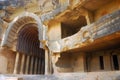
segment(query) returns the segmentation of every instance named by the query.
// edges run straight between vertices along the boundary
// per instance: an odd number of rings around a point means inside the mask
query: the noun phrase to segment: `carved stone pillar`
[[[20,74],[23,74],[23,70],[25,63],[24,65],[25,61],[25,54],[22,54],[22,58],[20,70]]]
[[[86,11],[87,13],[85,17],[87,22],[87,25],[89,25],[94,21],[93,17],[93,13],[87,10]]]
[[[46,49],[46,52],[45,52],[45,60],[46,60],[45,64],[46,65],[45,68],[47,68],[45,69],[45,74],[52,74],[52,56],[51,56],[51,52],[49,51],[49,49]],[[47,59],[47,60],[46,59]]]
[[[33,64],[34,58],[35,57],[31,56],[31,61],[30,70],[30,74],[32,74],[33,70]]]
[[[37,73],[35,74],[39,74],[39,56],[37,59]]]
[[[51,75],[53,71],[52,66],[52,56],[50,51],[49,51],[48,55],[49,63],[48,61],[49,65],[49,72]]]
[[[48,65],[48,50],[46,48],[45,53],[45,75],[49,74],[48,73],[48,68],[49,70]]]
[[[29,64],[30,56],[27,56],[26,67],[25,74],[28,74]]]
[[[40,64],[41,68],[42,75],[43,73],[47,75],[49,70],[47,69],[49,69],[48,64],[48,49],[46,45],[47,42],[44,40],[45,41],[41,41],[41,42],[43,46],[44,51],[45,49],[45,57],[44,58],[42,57],[41,65],[42,64],[41,66]],[[44,62],[44,60],[45,60],[45,61]],[[45,69],[45,70],[44,71],[44,69]]]
[[[45,66],[45,60],[43,59],[45,59],[42,55],[41,62],[41,74],[45,74],[45,68],[46,64]]]
[[[39,58],[39,74],[41,74],[41,58]]]
[[[35,56],[35,68],[34,66],[35,70],[34,68],[34,74],[38,73],[37,72],[37,58]]]
[[[19,61],[19,58],[20,54],[18,53],[16,53],[16,57],[15,61],[14,72],[12,73],[17,74],[17,70]]]

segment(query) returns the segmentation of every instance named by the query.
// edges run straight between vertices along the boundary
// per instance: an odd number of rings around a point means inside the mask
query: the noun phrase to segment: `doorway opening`
[[[18,36],[16,48],[17,52],[21,55],[24,55],[25,56],[24,63],[22,60],[22,56],[20,56],[19,63],[17,70],[17,72],[18,74],[22,72],[24,74],[44,74],[45,70],[45,53],[44,49],[40,48],[40,42],[38,36],[38,28],[36,27],[37,25],[33,23],[29,23],[29,24],[24,25],[24,27],[20,29],[19,33],[18,31]],[[28,58],[29,56],[29,60]],[[22,69],[21,67],[22,65]]]

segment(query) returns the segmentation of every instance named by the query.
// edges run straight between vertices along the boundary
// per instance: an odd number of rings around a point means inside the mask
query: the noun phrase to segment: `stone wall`
[[[89,52],[86,53],[80,52],[78,51],[77,53],[76,51],[68,52],[61,53],[61,55],[56,64],[57,68],[57,70],[60,74],[62,71],[62,73],[66,72],[64,73],[74,72],[72,73],[81,72],[91,72],[106,71],[118,70],[120,69],[120,49],[119,48],[117,49],[105,50],[87,53]],[[117,63],[115,63],[113,57],[114,55],[117,56],[118,64],[118,65],[119,68],[117,69],[114,68],[117,67],[117,65],[116,67]],[[104,58],[103,59],[103,64],[100,60],[100,57]],[[101,69],[101,65],[103,66]]]
[[[111,50],[101,51],[91,53],[87,53],[92,55],[87,56],[91,59],[87,62],[91,64],[87,66],[90,68],[90,72],[99,71],[108,71],[115,70],[114,66],[115,66],[113,59],[113,55],[116,55],[118,60],[119,70],[120,68],[120,56],[119,58],[120,54],[120,49],[115,49]],[[100,69],[100,59],[99,61],[100,56],[103,56],[103,63],[104,69]]]
[[[12,74],[14,69],[15,57],[16,56],[15,52],[12,51],[7,49],[2,48],[1,50],[0,48],[0,64],[1,62],[0,67],[0,73],[3,73],[1,74],[5,73],[9,74],[10,72]]]
[[[53,41],[61,39],[61,23],[56,21],[51,21],[49,25],[48,23],[48,33],[47,31],[48,40]]]
[[[84,72],[85,70],[85,66],[84,68],[85,64],[84,56],[85,58],[84,53],[79,52],[75,52],[73,53],[62,53],[60,58],[59,58],[57,63],[56,64],[58,72],[62,73],[61,72],[63,73],[64,71],[65,73],[72,72]]]
[[[57,63],[56,64],[58,73],[59,72],[73,72],[72,65],[72,56],[70,54],[66,53],[65,54],[61,54],[61,57],[59,58]]]

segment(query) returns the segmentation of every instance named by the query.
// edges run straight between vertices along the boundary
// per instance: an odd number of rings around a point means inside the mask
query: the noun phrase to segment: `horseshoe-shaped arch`
[[[43,33],[44,35],[43,31],[44,32],[43,28],[44,30],[44,27],[39,17],[36,15],[32,13],[24,12],[26,13],[24,13],[19,16],[18,16],[9,24],[7,29],[4,35],[3,36],[2,42],[1,45],[2,47],[6,46],[12,48],[14,47],[14,43],[17,38],[18,33],[20,30],[20,29],[24,27],[24,25],[31,23],[33,23],[37,24],[38,31],[39,41],[45,40],[42,38],[44,38],[43,35],[44,37]]]

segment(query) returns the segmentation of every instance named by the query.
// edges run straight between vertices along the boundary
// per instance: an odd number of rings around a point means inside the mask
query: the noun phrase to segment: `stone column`
[[[37,70],[36,74],[40,73],[38,72],[39,70],[39,58],[37,56]]]
[[[42,59],[38,58],[39,62],[38,69],[38,74],[40,74],[40,69],[41,71],[40,67],[41,69],[41,60]]]
[[[76,55],[72,55],[76,58],[73,59],[74,64],[73,65],[73,71],[76,72],[85,72],[85,53],[81,52],[78,52],[78,55],[76,52]]]
[[[13,74],[17,74],[17,70],[19,61],[19,57],[20,55],[17,51],[16,56],[15,63],[14,70]]]
[[[33,70],[33,64],[34,58],[35,57],[31,56],[31,61],[30,70],[30,74],[32,74]]]
[[[44,74],[48,74],[48,49],[46,45],[48,43],[45,41],[41,41],[41,42],[43,46],[44,51],[45,49],[45,53],[43,57],[41,54],[42,59],[41,57],[41,66],[40,64],[41,68],[41,73]]]
[[[42,57],[41,55],[40,62],[40,74],[42,74],[42,64],[43,60],[42,62]]]
[[[120,70],[120,53],[118,53],[118,58],[119,68]]]
[[[33,57],[33,69],[32,74],[34,74],[35,70],[35,57]]]
[[[49,74],[48,73],[48,50],[45,50],[45,75]]]
[[[25,74],[28,74],[29,64],[29,62],[30,56],[27,56],[26,67]]]
[[[103,56],[104,68],[104,70],[110,71],[111,70],[111,66],[110,55],[106,53],[104,54],[107,54]]]
[[[20,74],[23,74],[23,70],[25,63],[24,65],[25,59],[25,54],[22,54],[22,58],[20,70]]]
[[[52,62],[51,58],[52,60],[51,51],[49,51],[48,55],[48,59],[49,67],[48,65],[49,69],[49,73],[52,74]]]
[[[37,72],[37,58],[35,56],[35,65],[34,74],[38,73]]]
[[[43,59],[46,59],[42,57],[42,58],[41,62],[42,60],[41,67],[41,74],[44,74],[45,70],[45,60]]]
[[[85,17],[87,22],[87,25],[89,25],[94,21],[93,17],[93,13],[87,10],[86,11],[87,13]]]

